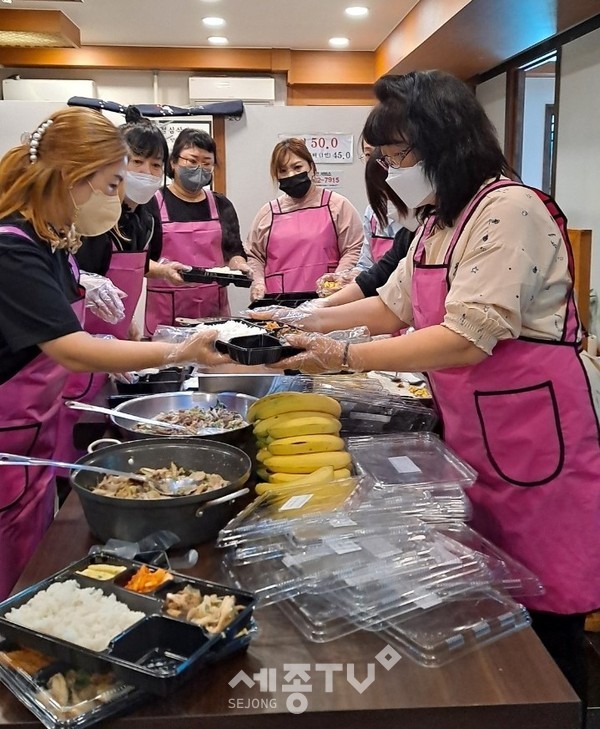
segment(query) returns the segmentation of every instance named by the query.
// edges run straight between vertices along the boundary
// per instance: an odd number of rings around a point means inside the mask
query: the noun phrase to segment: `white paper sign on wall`
[[[331,170],[323,171],[325,170],[318,170],[314,178],[314,182],[315,184],[329,189],[339,187],[342,183],[342,172],[335,172]]]
[[[155,118],[151,119],[159,126],[167,141],[169,151],[172,151],[173,145],[178,135],[183,129],[190,128],[207,132],[212,137],[212,116],[206,116],[204,117],[177,117]],[[219,151],[217,149],[217,157]]]
[[[295,134],[278,134],[279,141],[285,139],[292,137],[302,139],[306,145],[313,158],[315,164],[323,163],[350,164],[354,162],[354,135],[341,133],[299,133]]]

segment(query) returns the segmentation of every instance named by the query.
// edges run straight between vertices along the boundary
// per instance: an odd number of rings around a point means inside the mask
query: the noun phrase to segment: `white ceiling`
[[[93,45],[188,47],[210,47],[206,39],[211,35],[223,35],[229,39],[229,47],[248,48],[282,48],[312,50],[331,50],[328,41],[330,37],[345,36],[351,40],[346,50],[374,51],[419,0],[302,0],[85,0],[81,2],[50,0],[13,0],[12,4],[1,4],[0,9],[37,9],[60,10],[80,28],[82,44]],[[343,10],[350,5],[363,5],[371,10],[366,18],[349,18]],[[207,16],[218,16],[226,19],[226,26],[217,29],[204,27],[201,19]]]

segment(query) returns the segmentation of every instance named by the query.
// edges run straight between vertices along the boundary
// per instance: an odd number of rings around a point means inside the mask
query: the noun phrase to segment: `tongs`
[[[182,496],[189,495],[190,489],[195,489],[196,483],[193,479],[188,477],[156,479],[138,473],[124,472],[119,470],[79,463],[64,462],[52,459],[45,459],[0,452],[0,466],[8,466],[13,465],[34,466],[49,465],[79,471],[84,471],[127,478],[129,480],[146,483],[167,496]]]
[[[108,415],[125,420],[129,420],[144,424],[175,430],[190,435],[194,434],[188,426],[143,417],[121,412],[121,411],[72,400],[67,400],[64,404],[71,409]]]

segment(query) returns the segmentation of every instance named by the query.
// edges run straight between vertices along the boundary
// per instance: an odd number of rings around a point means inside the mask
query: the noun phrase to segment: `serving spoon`
[[[72,400],[67,400],[64,404],[70,409],[96,413],[107,415],[144,424],[151,425],[174,430],[190,435],[194,434],[192,430],[187,426],[154,419],[146,418],[138,416],[112,409]]]
[[[14,466],[18,465],[29,466],[47,465],[65,468],[70,470],[85,471],[122,477],[135,481],[149,484],[158,491],[167,496],[182,496],[189,495],[190,490],[194,490],[197,484],[195,480],[189,477],[156,479],[145,475],[85,464],[67,462],[51,459],[44,459],[7,453],[0,453],[0,466]]]

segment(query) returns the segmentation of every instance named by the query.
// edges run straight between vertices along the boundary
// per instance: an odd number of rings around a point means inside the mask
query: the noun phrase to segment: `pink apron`
[[[598,544],[600,521],[600,432],[587,377],[579,357],[579,323],[572,287],[568,295],[564,329],[560,342],[528,338],[498,341],[491,355],[479,364],[429,373],[435,399],[443,422],[445,442],[478,471],[478,480],[468,492],[474,508],[474,527],[540,577],[546,591],[544,595],[523,600],[530,609],[566,614],[583,613],[600,607],[600,550]],[[440,324],[444,319],[450,264],[457,240],[479,202],[489,191],[518,182],[497,181],[479,192],[460,216],[443,265],[426,265],[424,243],[435,221],[429,220],[415,250],[412,291],[415,326],[421,328]],[[571,275],[573,271],[572,251],[566,232],[566,220],[556,205],[545,193],[534,190],[547,206],[563,233]]]
[[[371,238],[371,251],[374,262],[379,261],[392,247],[394,239],[384,235],[380,232],[377,219],[374,213],[373,213],[370,220]]]
[[[267,294],[307,291],[315,291],[317,279],[324,274],[335,271],[340,259],[337,234],[329,206],[331,195],[330,190],[322,190],[320,206],[295,210],[287,213],[282,212],[278,199],[271,201],[272,221],[266,245],[265,284]]]
[[[176,317],[194,318],[228,316],[230,313],[226,288],[214,284],[190,284],[179,286],[174,286],[165,281],[154,279],[148,282],[146,308],[145,329],[146,335],[152,335],[158,325],[174,326]],[[191,266],[207,268],[225,265],[222,250],[222,229],[214,196],[211,191],[206,190],[210,213],[210,221],[174,222],[169,219],[168,211],[161,190],[156,193],[160,209],[163,228],[163,238],[162,253],[166,259],[180,262]]]
[[[85,330],[92,335],[108,334],[123,340],[127,339],[129,330],[137,304],[142,293],[147,251],[123,252],[113,242],[110,265],[106,275],[116,286],[128,295],[122,300],[125,308],[125,318],[114,325],[103,321],[95,315],[87,313],[85,323]],[[63,393],[63,400],[78,400],[90,404],[109,378],[106,373],[88,373],[70,372]],[[55,455],[57,459],[65,461],[76,460],[84,454],[76,448],[73,442],[73,429],[81,417],[81,412],[62,406],[59,413]],[[60,469],[59,475],[67,476],[68,472]]]
[[[54,455],[58,411],[60,407],[62,390],[69,371],[41,352],[7,382],[0,385],[0,401],[2,405],[0,428],[0,451],[49,459]],[[0,600],[7,597],[52,521],[55,501],[54,468],[48,467],[4,466],[0,473]],[[1,226],[0,232],[16,235],[31,240],[19,227]],[[83,321],[84,295],[72,305],[79,320]],[[74,274],[78,276],[75,260],[69,257]]]

